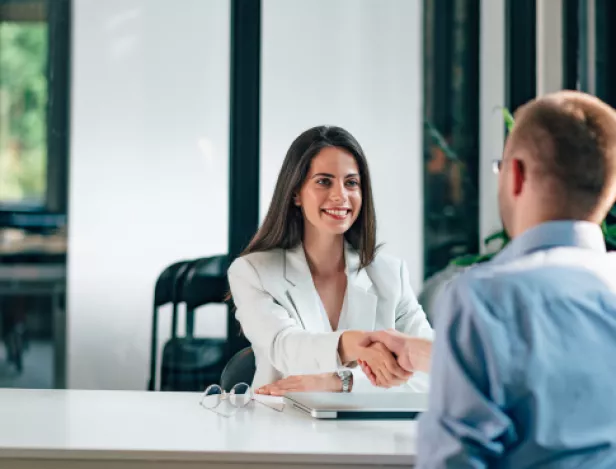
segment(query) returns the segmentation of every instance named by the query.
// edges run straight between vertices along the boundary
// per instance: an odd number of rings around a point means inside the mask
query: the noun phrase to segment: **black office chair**
[[[186,309],[187,313],[186,322],[186,335],[192,337],[194,333],[195,309],[206,304],[219,303],[225,303],[225,298],[229,290],[227,278],[227,270],[229,266],[227,255],[216,256],[198,259],[194,261],[187,272],[184,282],[180,291],[180,297],[181,301],[186,303]]]
[[[239,383],[246,383],[250,385],[253,381],[256,369],[254,353],[252,347],[246,347],[235,354],[229,361],[223,370],[221,375],[220,384],[222,388],[228,391],[234,386]]]
[[[224,303],[228,288],[227,276],[228,260],[227,256],[221,255],[196,260],[190,263],[185,274],[178,283],[176,302],[186,304],[186,336],[179,338],[174,336],[165,344],[161,369],[161,390],[176,391],[201,391],[210,384],[218,383],[227,356],[227,340],[212,338],[194,338],[194,330],[195,310],[199,307],[209,304],[218,303]]]
[[[152,319],[152,326],[150,350],[150,375],[148,383],[148,390],[153,391],[156,385],[156,369],[157,347],[158,336],[157,332],[158,324],[158,311],[160,307],[170,303],[172,304],[172,323],[171,338],[177,337],[178,305],[179,289],[181,289],[187,271],[194,261],[188,260],[183,260],[172,264],[165,268],[158,278],[155,285]]]

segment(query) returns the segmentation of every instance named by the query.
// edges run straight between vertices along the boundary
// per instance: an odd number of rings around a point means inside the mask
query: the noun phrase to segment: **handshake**
[[[342,349],[349,348],[354,351],[347,356],[358,363],[373,385],[386,388],[398,386],[408,381],[415,371],[429,372],[430,364],[432,341],[409,336],[392,329],[373,332],[367,332],[349,331],[341,336]],[[353,334],[350,336],[345,338],[345,334]],[[343,346],[346,341],[347,347]]]
[[[409,336],[391,329],[382,331],[368,332],[354,330],[342,332],[338,345],[338,354],[343,364],[358,363],[373,385],[386,388],[402,385],[412,376],[415,371],[429,372],[432,341]],[[290,392],[342,392],[342,383],[337,374],[330,372],[325,373],[290,375],[279,380],[262,386],[255,390],[257,394],[280,396]]]

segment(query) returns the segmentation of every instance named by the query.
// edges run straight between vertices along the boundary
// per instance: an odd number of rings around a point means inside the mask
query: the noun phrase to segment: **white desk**
[[[374,468],[378,467],[399,468],[412,466],[416,450],[416,423],[408,421],[317,421],[287,406],[282,413],[253,402],[230,418],[219,416],[199,406],[199,394],[188,393],[132,392],[127,391],[17,390],[0,390],[0,466],[4,469],[103,469],[222,468],[226,469],[255,468]]]

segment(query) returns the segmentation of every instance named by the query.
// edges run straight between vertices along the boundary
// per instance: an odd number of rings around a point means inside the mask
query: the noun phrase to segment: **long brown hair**
[[[363,150],[357,141],[348,131],[336,126],[318,126],[305,131],[293,141],[286,155],[279,174],[272,199],[265,220],[241,256],[251,253],[267,251],[277,248],[290,249],[300,245],[304,231],[304,219],[300,208],[293,203],[293,197],[300,189],[308,174],[312,160],[323,148],[336,147],[348,151],[355,159],[359,169],[362,198],[362,205],[357,219],[351,227],[344,235],[348,243],[360,254],[360,268],[364,268],[372,262],[376,254],[376,220],[369,169]]]

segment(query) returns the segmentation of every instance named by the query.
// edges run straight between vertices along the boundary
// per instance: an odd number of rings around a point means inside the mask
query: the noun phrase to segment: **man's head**
[[[583,220],[599,223],[604,219],[616,196],[616,111],[596,97],[573,91],[563,91],[536,99],[522,106],[516,113],[515,125],[506,143],[499,175],[499,209],[506,231],[513,237],[542,222],[553,220]]]

